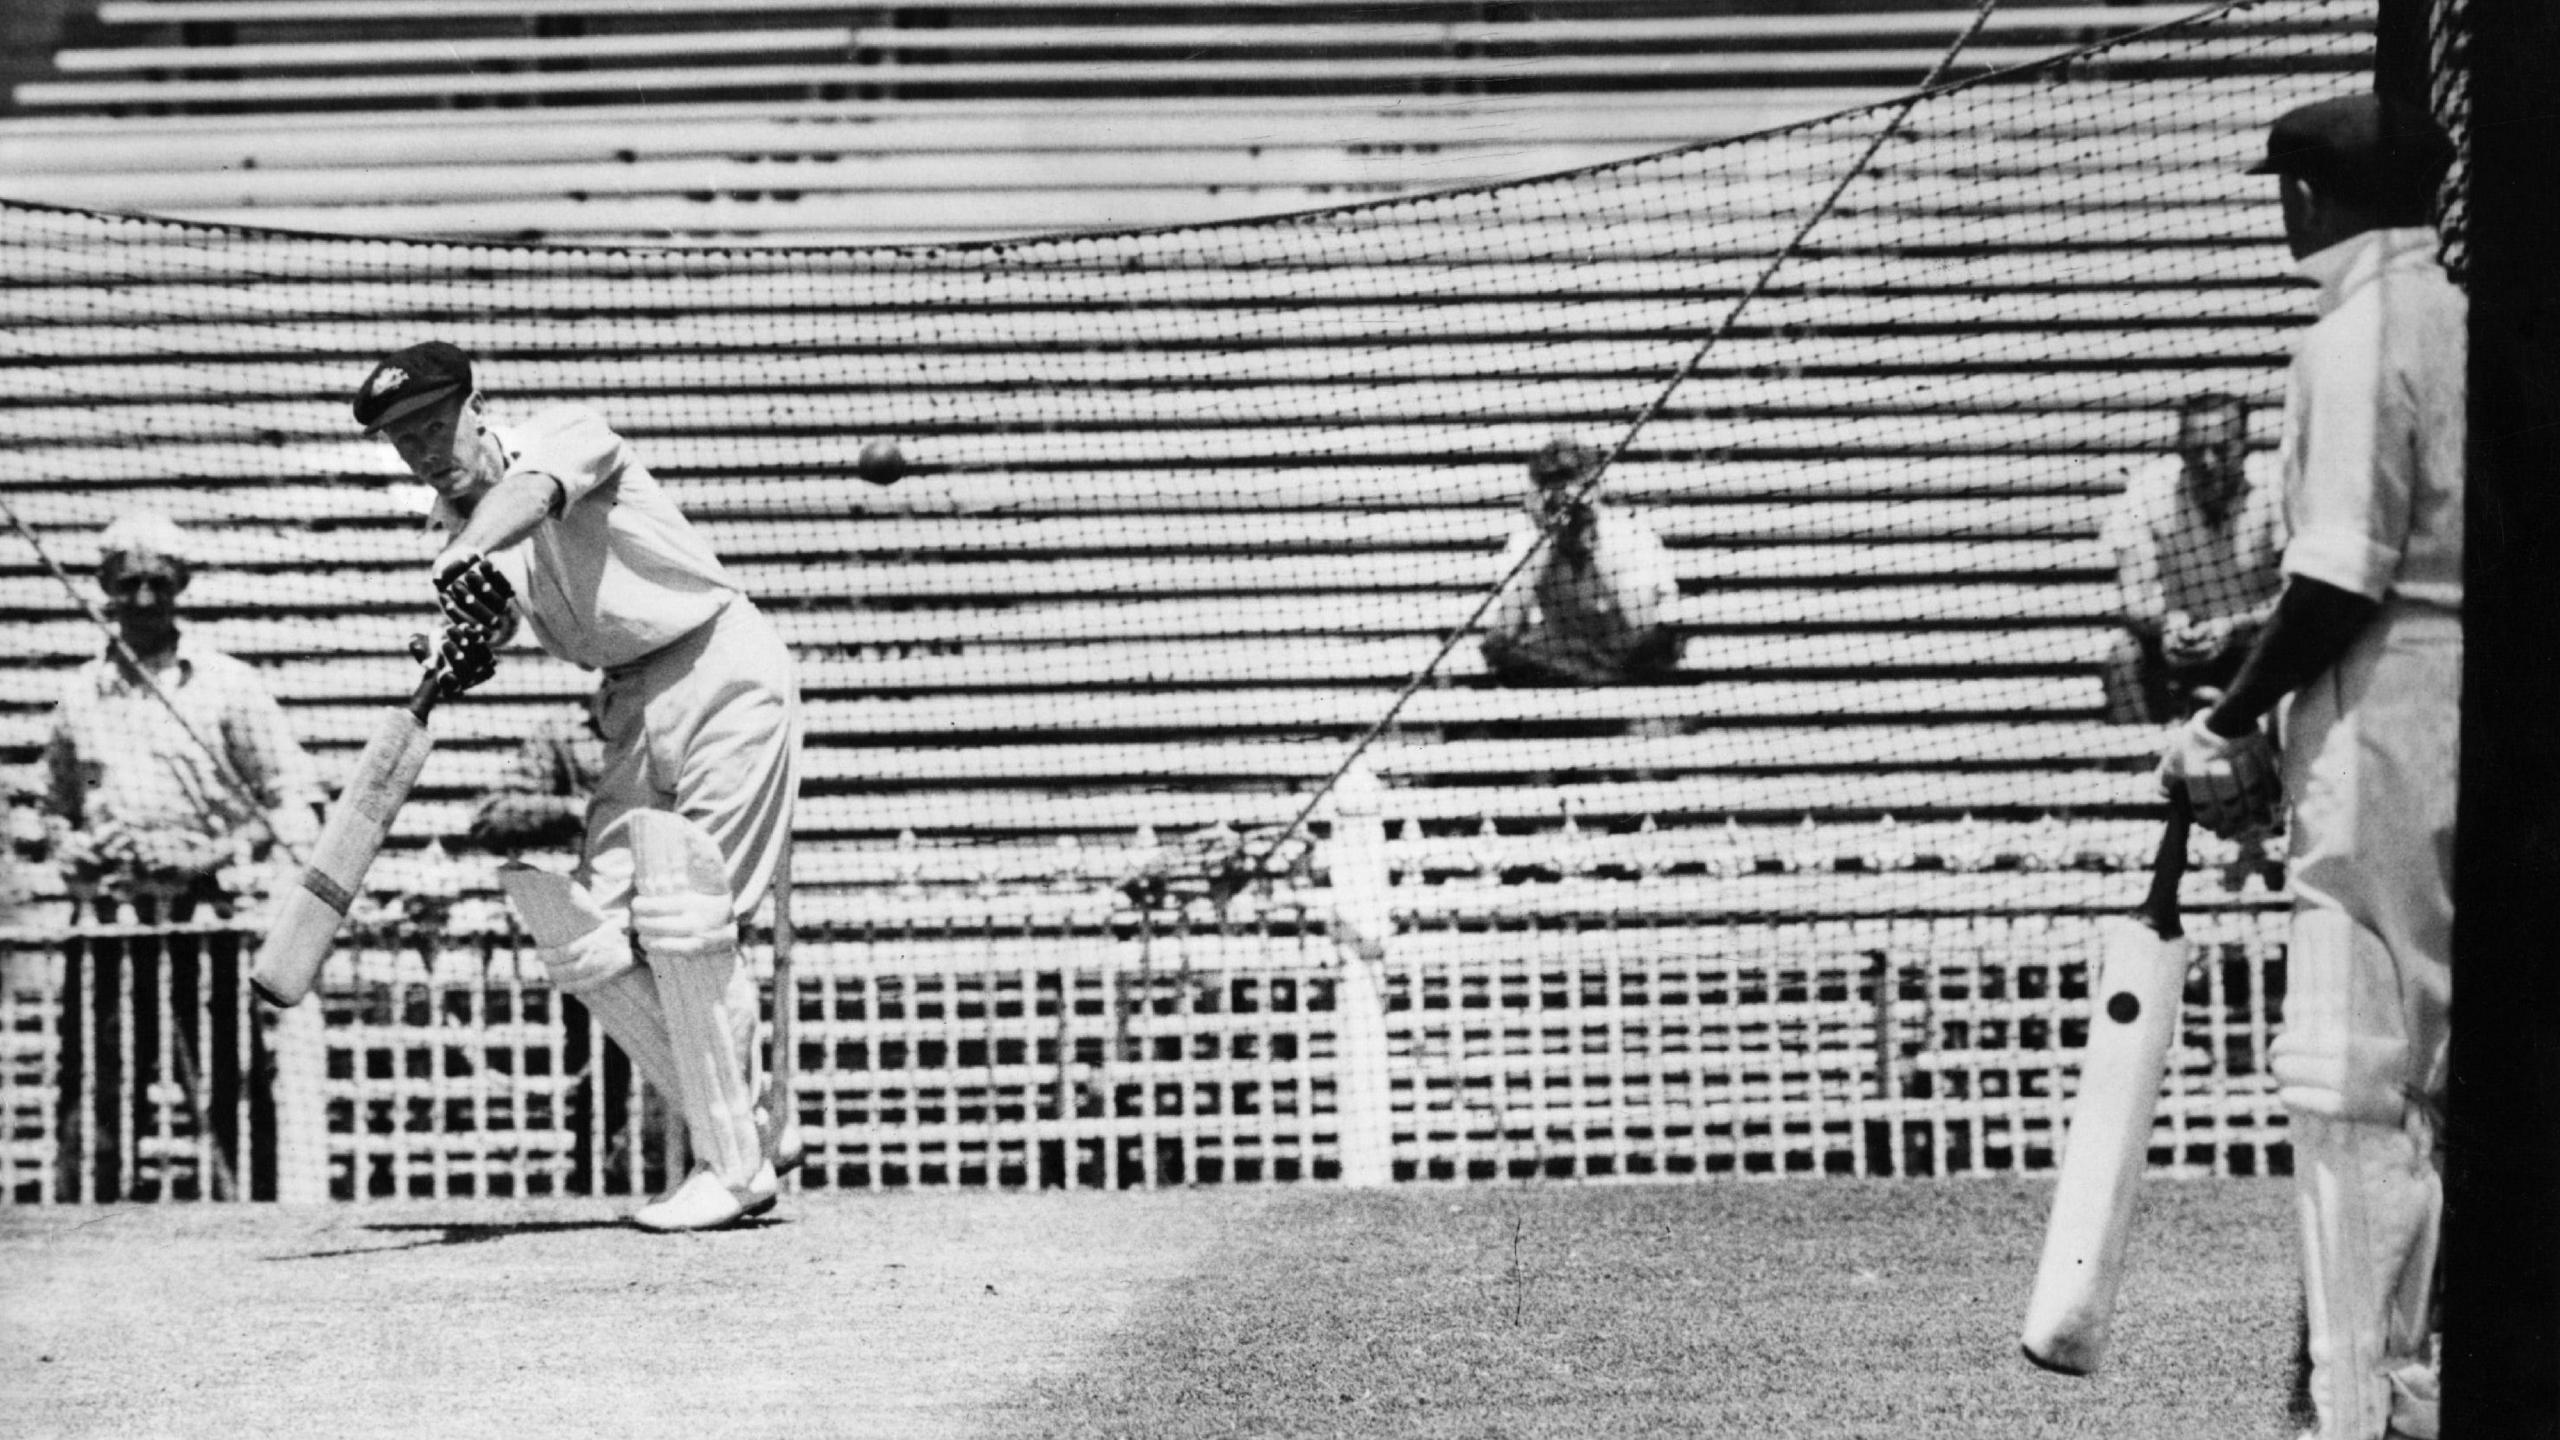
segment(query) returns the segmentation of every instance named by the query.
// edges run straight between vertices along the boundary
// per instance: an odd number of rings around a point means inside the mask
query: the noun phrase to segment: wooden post
[[[1381,814],[1382,786],[1367,768],[1355,765],[1336,782],[1328,857],[1332,898],[1329,926],[1342,970],[1336,989],[1341,1071],[1337,1082],[1342,1184],[1353,1187],[1381,1187],[1392,1180],[1391,1103],[1381,967],[1393,932],[1386,831]]]

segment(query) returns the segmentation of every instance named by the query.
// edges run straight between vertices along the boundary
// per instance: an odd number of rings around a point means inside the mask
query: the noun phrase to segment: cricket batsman
[[[2422,109],[2368,92],[2298,107],[2275,120],[2258,173],[2276,176],[2287,241],[2303,273],[2320,284],[2319,320],[2300,336],[2289,371],[2281,465],[2287,540],[2278,604],[2223,699],[2179,731],[2162,758],[2162,780],[2185,791],[2200,823],[2226,836],[2257,829],[2288,806],[2292,907],[2283,1031],[2270,1053],[2293,1144],[2317,1440],[2436,1440],[2439,1403],[2432,1292],[2442,1214],[2439,1139],[2449,1037],[2452,868],[2461,680],[2467,303],[2439,265],[2428,209],[2453,147]],[[2258,722],[2282,699],[2286,707],[2281,758]]]
[[[439,340],[392,352],[368,373],[352,402],[358,424],[391,443],[407,469],[437,493],[430,520],[445,538],[428,571],[451,647],[501,644],[520,619],[547,653],[604,676],[595,708],[605,759],[588,811],[572,898],[584,933],[527,922],[554,985],[583,1002],[646,1078],[680,1106],[696,1163],[685,1180],[632,1215],[637,1226],[658,1233],[715,1229],[770,1210],[801,1149],[788,1103],[759,1105],[754,1070],[759,990],[740,953],[737,927],[761,902],[783,856],[795,799],[801,722],[790,651],[620,435],[591,408],[553,407],[512,428],[492,424],[466,352]]]

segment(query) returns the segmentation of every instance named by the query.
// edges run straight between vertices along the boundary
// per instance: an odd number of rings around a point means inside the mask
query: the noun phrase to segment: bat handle
[[[427,636],[413,633],[408,642],[411,654],[424,664],[423,674],[404,706],[420,723],[425,722],[441,698],[444,673]]]
[[[2187,869],[2187,851],[2193,816],[2186,795],[2176,792],[2169,797],[2167,818],[2151,868],[2151,887],[2135,914],[2162,939],[2178,939],[2184,935],[2179,900],[2180,887]]]

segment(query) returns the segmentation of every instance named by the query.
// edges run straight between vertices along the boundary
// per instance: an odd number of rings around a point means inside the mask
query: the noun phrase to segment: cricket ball
[[[881,486],[892,485],[906,474],[907,465],[903,452],[892,439],[876,438],[865,443],[858,455],[855,469],[858,475],[867,482]]]

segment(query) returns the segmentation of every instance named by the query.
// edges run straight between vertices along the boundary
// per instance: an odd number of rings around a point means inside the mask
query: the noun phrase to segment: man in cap
[[[2321,1440],[2437,1435],[2432,1290],[2442,1200],[2437,1145],[2445,1083],[2450,980],[2451,868],[2459,727],[2467,304],[2437,263],[2428,208],[2452,151],[2425,112],[2368,93],[2301,107],[2276,120],[2259,173],[2277,176],[2287,241],[2303,272],[2320,283],[2319,320],[2299,337],[2289,373],[2283,437],[2284,587],[2268,624],[2221,702],[2182,729],[2164,754],[2160,774],[2216,833],[2240,833],[2290,805],[2291,915],[2284,1029],[2270,1056],[2289,1119],[2304,1263],[2312,1394]],[[2285,750],[2279,763],[2258,721],[2285,699]]]
[[[1667,549],[1646,525],[1605,505],[1588,486],[1603,457],[1592,447],[1566,435],[1548,441],[1530,461],[1528,494],[1497,565],[1497,573],[1513,576],[1489,615],[1480,649],[1488,670],[1501,684],[1590,686],[1661,679],[1677,665],[1678,637],[1667,625],[1665,613],[1677,593]],[[1546,547],[1525,569],[1511,573],[1543,535]]]
[[[485,652],[522,620],[548,654],[604,676],[595,709],[605,755],[584,819],[578,906],[600,920],[574,940],[541,948],[555,986],[582,1001],[640,1069],[683,1113],[697,1166],[680,1184],[633,1215],[640,1227],[661,1232],[717,1228],[770,1209],[800,1149],[788,1099],[754,1093],[758,988],[739,951],[738,926],[760,903],[783,859],[797,786],[800,715],[790,651],[624,440],[591,408],[562,405],[513,428],[493,424],[467,353],[432,340],[391,353],[366,378],[353,399],[355,420],[390,443],[410,471],[437,492],[431,520],[447,539],[429,567],[430,584],[447,619],[443,661],[466,678],[488,673]],[[640,860],[670,845],[689,859],[673,868]]]
[[[114,520],[100,537],[97,575],[116,639],[68,678],[54,713],[43,758],[40,809],[48,850],[75,904],[105,922],[128,919],[148,928],[230,915],[247,890],[263,889],[270,866],[305,854],[318,835],[321,796],[314,768],[254,670],[181,629],[179,601],[194,570],[188,538],[174,520],[139,511]],[[271,1156],[240,1155],[236,1098],[243,1083],[238,936],[188,929],[162,937],[98,938],[72,957],[62,1011],[66,1069],[137,1076],[130,1106],[137,1131],[152,1126],[144,1092],[166,1072],[199,1105],[228,1168],[252,1167],[251,1193],[272,1193]],[[76,1167],[83,1148],[95,1149],[99,1199],[124,1193],[121,1103],[109,1083],[90,1084],[96,1113],[83,1117],[66,1101],[63,1130],[65,1164]],[[215,1055],[197,1055],[198,1003],[205,1004]],[[121,1014],[132,1012],[131,1054],[120,1056]],[[170,1005],[166,1015],[157,1000],[165,962]],[[260,1117],[251,1132],[263,1138],[273,1129]],[[269,1096],[251,1097],[262,1118]]]

